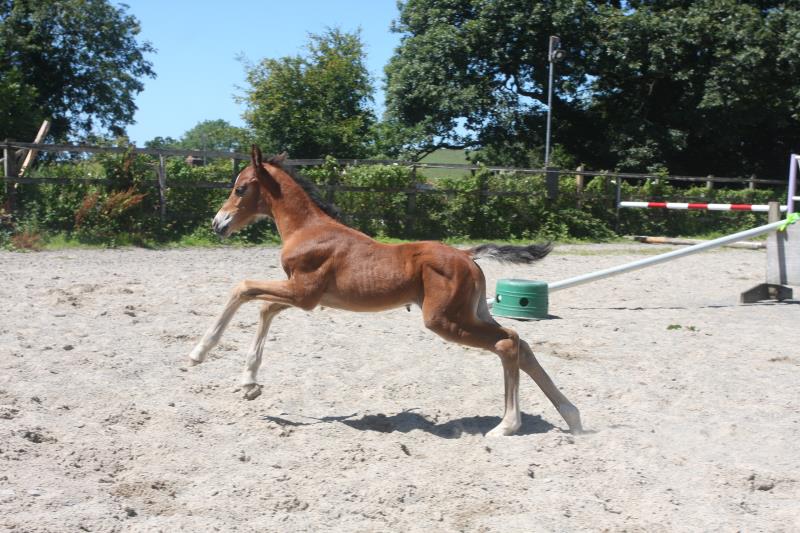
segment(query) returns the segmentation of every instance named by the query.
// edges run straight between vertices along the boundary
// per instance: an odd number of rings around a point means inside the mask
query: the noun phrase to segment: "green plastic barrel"
[[[499,279],[496,285],[495,298],[491,313],[496,316],[528,320],[533,319],[542,319],[548,317],[548,286],[547,282],[516,279]]]

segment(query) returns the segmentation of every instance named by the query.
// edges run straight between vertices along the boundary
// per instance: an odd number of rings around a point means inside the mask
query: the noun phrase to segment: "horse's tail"
[[[506,245],[500,245],[492,243],[482,244],[466,250],[474,259],[487,258],[502,262],[528,264],[543,258],[551,252],[553,248],[551,241],[543,244],[531,244],[526,246]]]

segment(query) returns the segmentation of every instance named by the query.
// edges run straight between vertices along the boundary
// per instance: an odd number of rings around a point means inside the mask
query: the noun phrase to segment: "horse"
[[[263,301],[256,336],[246,358],[241,384],[245,399],[254,399],[262,392],[257,380],[265,340],[273,318],[291,306],[310,311],[319,306],[359,312],[373,312],[414,305],[421,307],[425,326],[445,340],[490,351],[499,356],[504,373],[505,411],[500,423],[486,436],[512,435],[522,427],[518,394],[520,368],[533,379],[563,418],[572,433],[582,432],[580,413],[556,386],[537,360],[530,347],[514,330],[500,325],[491,316],[485,295],[485,276],[475,260],[483,257],[507,262],[532,263],[551,251],[551,244],[521,246],[484,244],[465,250],[430,241],[386,245],[336,220],[332,207],[321,200],[311,184],[285,167],[286,152],[263,161],[261,149],[253,144],[250,164],[237,177],[229,196],[213,219],[212,228],[222,239],[258,220],[272,218],[282,241],[281,261],[287,280],[244,280],[236,285],[222,313],[190,353],[189,364],[193,366],[203,362],[241,305],[252,300]]]

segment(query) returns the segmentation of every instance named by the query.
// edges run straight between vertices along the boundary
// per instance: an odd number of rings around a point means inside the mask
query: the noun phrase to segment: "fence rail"
[[[637,180],[652,179],[670,181],[727,183],[767,185],[786,185],[786,180],[761,179],[753,177],[690,176],[680,175],[661,175],[641,173],[557,169],[553,168],[525,168],[485,165],[441,163],[425,163],[417,161],[382,159],[336,159],[339,164],[350,166],[367,165],[396,165],[407,166],[419,169],[445,169],[471,171],[484,170],[494,173],[503,172],[526,174],[555,174],[559,176],[584,176],[588,177],[605,176],[616,178]],[[110,147],[86,145],[29,143],[13,141],[6,141],[0,144],[6,152],[13,148],[26,150],[35,149],[42,152],[95,153],[131,153],[164,157],[171,156],[229,159],[239,161],[250,161],[250,154],[235,152],[129,147]],[[290,159],[285,163],[289,166],[319,166],[325,163],[325,159],[315,158]]]
[[[509,191],[500,191],[476,189],[472,190],[434,188],[421,185],[416,187],[399,188],[343,185],[339,184],[329,184],[327,185],[316,185],[321,191],[401,194],[475,194],[480,193],[489,196],[531,196],[531,192]],[[92,185],[114,185],[113,180],[98,178],[39,177],[33,178],[4,176],[0,178],[8,183],[27,184],[51,184],[82,183]],[[190,182],[173,181],[169,183],[168,188],[201,189],[229,189],[233,186],[231,182],[194,181]],[[137,184],[149,187],[160,187],[161,183],[158,179],[137,181]]]
[[[154,157],[154,174],[157,179],[138,181],[139,184],[157,189],[162,219],[167,213],[167,190],[172,189],[229,189],[238,171],[240,161],[249,161],[250,155],[245,153],[210,150],[199,150],[98,146],[79,144],[50,144],[7,141],[0,143],[3,151],[4,173],[0,180],[6,184],[6,211],[14,210],[16,184],[34,185],[43,184],[80,183],[95,185],[113,185],[112,180],[99,178],[29,177],[22,175],[16,162],[17,158],[31,151],[58,153],[79,153],[98,154],[102,153],[146,155]],[[513,191],[490,190],[485,179],[476,190],[443,189],[420,184],[404,188],[362,187],[331,183],[318,186],[331,200],[336,192],[405,194],[408,198],[409,218],[413,218],[417,194],[444,194],[450,196],[460,194],[479,194],[483,198],[491,196],[544,196],[553,201],[558,195],[560,179],[567,177],[575,180],[579,209],[589,197],[584,190],[587,178],[601,178],[606,180],[605,190],[609,198],[609,207],[617,206],[621,198],[622,181],[657,180],[667,182],[704,183],[710,188],[716,183],[746,186],[753,189],[757,186],[786,186],[786,180],[733,177],[666,175],[622,172],[592,171],[583,169],[571,170],[551,168],[522,168],[468,164],[426,163],[415,161],[376,159],[337,159],[338,164],[349,166],[372,165],[395,165],[409,167],[414,170],[435,169],[459,170],[465,172],[487,171],[491,173],[510,173],[545,176],[545,189],[541,194]],[[167,157],[189,157],[203,159],[228,159],[232,161],[232,176],[228,181],[199,181],[187,182],[168,179],[165,163]],[[313,167],[325,164],[325,159],[313,158],[309,159],[288,159],[285,164],[294,167]],[[619,211],[617,207],[617,224],[619,224]]]

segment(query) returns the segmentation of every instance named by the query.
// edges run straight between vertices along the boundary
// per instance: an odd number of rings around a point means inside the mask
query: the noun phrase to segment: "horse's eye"
[[[242,197],[243,197],[246,191],[246,186],[239,186],[241,187],[236,187],[234,191],[237,196]]]

